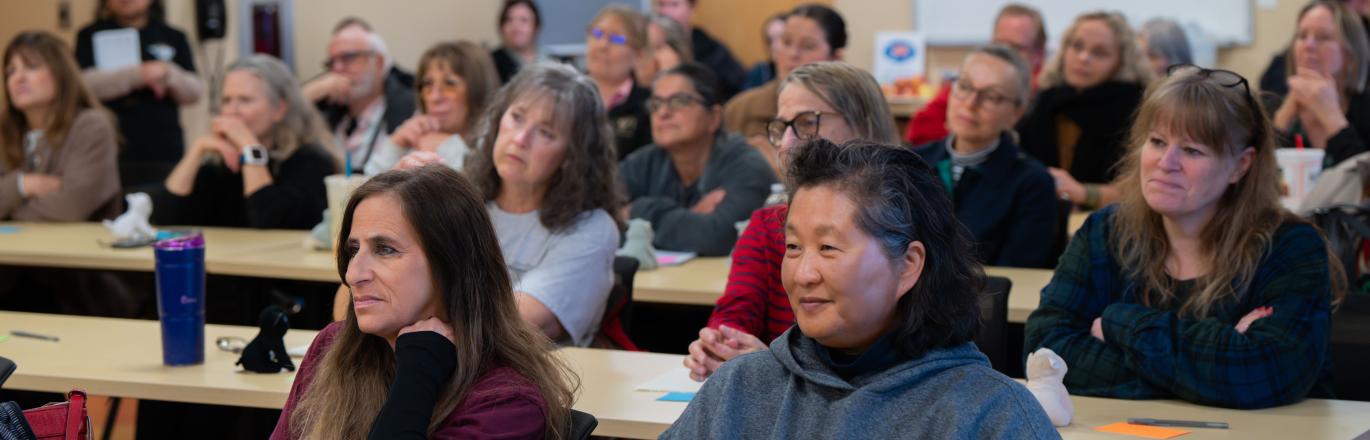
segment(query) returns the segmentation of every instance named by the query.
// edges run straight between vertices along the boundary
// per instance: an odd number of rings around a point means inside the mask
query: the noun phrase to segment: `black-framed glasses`
[[[780,146],[787,131],[792,129],[799,140],[807,141],[817,137],[822,117],[824,113],[820,111],[810,111],[800,113],[788,121],[777,118],[768,122],[766,126],[768,140],[775,148]]]
[[[955,81],[952,91],[959,99],[969,99],[993,106],[1001,106],[1014,102],[1015,98],[1004,95],[988,87],[981,88],[977,88],[967,79],[963,77]]]
[[[694,103],[698,103],[702,105],[709,105],[703,98],[692,94],[682,92],[665,97],[652,96],[646,100],[645,105],[649,113],[655,113],[664,108],[669,108],[673,111],[680,111]]]
[[[1195,74],[1205,79],[1212,79],[1219,85],[1226,87],[1232,87],[1241,86],[1245,94],[1249,96],[1251,95],[1248,81],[1241,75],[1229,70],[1204,68],[1193,64],[1184,63],[1170,65],[1166,71],[1167,77],[1174,75],[1177,72],[1188,69],[1196,70]]]
[[[344,65],[350,65],[356,62],[357,60],[374,55],[376,51],[366,50],[361,51],[350,51],[339,53],[338,55],[326,58],[322,64],[325,71],[331,70],[335,64],[340,62]]]

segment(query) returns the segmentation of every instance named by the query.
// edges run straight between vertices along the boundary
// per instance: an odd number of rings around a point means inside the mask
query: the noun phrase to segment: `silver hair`
[[[1173,20],[1165,18],[1154,18],[1143,24],[1139,31],[1144,35],[1149,51],[1165,57],[1170,65],[1181,64],[1193,64],[1193,58],[1191,45],[1183,28]]]
[[[669,17],[656,13],[652,13],[647,18],[650,25],[655,25],[661,28],[665,36],[665,42],[669,46],[678,54],[683,61],[694,60],[691,42],[691,36],[680,23]]]
[[[226,69],[226,73],[237,71],[247,71],[263,81],[266,97],[271,105],[286,104],[286,113],[280,122],[274,124],[267,135],[272,144],[270,153],[273,165],[279,164],[300,148],[308,146],[318,147],[324,138],[323,123],[314,106],[303,97],[295,78],[286,65],[278,59],[268,55],[254,54],[237,60]]]
[[[1014,82],[1016,90],[1015,102],[1019,108],[1027,106],[1031,92],[1031,69],[1016,49],[1002,44],[993,44],[977,48],[965,57],[966,62],[974,55],[981,54],[995,58],[1010,64],[1014,69]]]

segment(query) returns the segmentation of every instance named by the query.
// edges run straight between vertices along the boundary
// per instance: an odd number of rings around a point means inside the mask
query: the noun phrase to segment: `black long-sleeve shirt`
[[[446,384],[455,370],[457,359],[452,342],[436,332],[425,331],[405,334],[397,338],[395,347],[398,366],[397,373],[385,402],[368,435],[368,439],[427,439],[427,427],[431,422],[433,409]]]
[[[178,225],[244,227],[271,229],[308,229],[320,222],[327,202],[324,178],[338,169],[335,159],[318,145],[303,145],[277,166],[268,165],[274,182],[254,192],[250,197],[244,197],[242,176],[220,163],[202,165],[198,171],[191,193],[183,197],[171,193],[163,187],[153,195],[154,207],[151,222],[156,225]]]

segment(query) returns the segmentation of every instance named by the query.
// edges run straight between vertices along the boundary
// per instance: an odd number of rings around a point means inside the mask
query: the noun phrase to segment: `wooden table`
[[[60,343],[15,337],[0,343],[0,355],[15,360],[19,367],[4,388],[62,393],[77,386],[97,395],[280,409],[288,395],[294,373],[268,374],[238,373],[232,363],[237,356],[215,349],[212,343],[217,336],[251,337],[256,330],[248,327],[208,325],[206,364],[187,367],[166,367],[161,365],[158,324],[154,321],[0,312],[0,335],[16,329],[59,336]],[[1231,430],[1195,430],[1183,439],[1227,438],[1256,439],[1348,439],[1370,430],[1370,402],[1311,400],[1284,407],[1249,412],[1200,406],[1178,401],[1131,401],[1073,396],[1077,416],[1071,426],[1059,430],[1066,439],[1121,439],[1126,437],[1092,431],[1095,427],[1140,417],[1230,422]],[[681,365],[682,356],[592,349],[566,348],[559,350],[580,379],[580,391],[575,408],[595,415],[600,421],[594,435],[633,438],[655,438],[685,410],[686,403],[656,401],[662,393],[633,391],[635,387]],[[293,330],[287,334],[287,346],[304,345],[316,332]]]
[[[731,259],[724,257],[712,258],[697,258],[679,266],[663,267],[649,271],[641,271],[634,277],[634,301],[707,306],[713,306],[724,291]],[[986,267],[987,275],[1008,277],[1013,283],[1009,299],[1009,322],[1024,323],[1028,316],[1037,306],[1041,291],[1050,281],[1053,271],[1044,269],[1033,269]]]

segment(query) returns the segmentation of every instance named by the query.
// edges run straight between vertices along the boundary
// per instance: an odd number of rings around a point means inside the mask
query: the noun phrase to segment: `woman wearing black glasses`
[[[749,224],[737,241],[724,294],[718,301],[706,327],[700,330],[700,338],[692,343],[684,363],[694,379],[702,381],[726,361],[741,354],[765,349],[768,343],[794,325],[794,315],[780,278],[780,268],[785,252],[784,225],[788,212],[786,203],[760,209],[752,214]],[[837,144],[858,138],[884,144],[898,144],[899,140],[887,103],[874,77],[862,69],[840,62],[819,62],[798,67],[779,83],[778,114],[767,126],[768,139],[778,151],[781,163],[788,163],[788,154],[805,141],[820,137]]]
[[[1011,127],[1026,110],[1029,98],[1031,70],[1026,61],[1012,48],[1001,44],[976,49],[966,57],[950,94],[946,114],[949,136],[921,147],[917,151],[936,171],[944,189],[950,193],[957,217],[970,231],[976,243],[977,257],[985,264],[1000,266],[1050,268],[1054,266],[1053,244],[1055,240],[1058,212],[1053,179],[1041,163],[1022,152]]]
[[[764,157],[748,145],[741,136],[721,130],[722,111],[718,99],[718,87],[715,75],[706,66],[688,62],[664,72],[654,81],[652,97],[645,103],[652,116],[651,125],[654,143],[634,152],[620,163],[620,172],[631,202],[625,209],[625,217],[646,219],[652,223],[655,234],[653,245],[657,248],[676,251],[692,251],[704,256],[723,256],[730,252],[737,237],[736,222],[745,220],[766,200],[771,184],[777,181]]]
[[[1073,394],[1135,399],[1178,398],[1200,404],[1236,408],[1263,408],[1329,395],[1331,364],[1328,347],[1331,305],[1345,292],[1344,276],[1318,231],[1280,206],[1273,128],[1261,105],[1256,102],[1245,79],[1234,73],[1180,66],[1148,90],[1131,130],[1129,149],[1114,184],[1120,195],[1118,203],[1093,214],[1073,237],[1025,330],[1026,352],[1047,346],[1065,359],[1070,367],[1064,382]]]
[[[622,160],[631,152],[652,142],[649,115],[644,105],[650,94],[649,90],[635,83],[633,73],[638,57],[642,56],[647,44],[645,18],[635,10],[622,6],[611,5],[601,10],[591,23],[586,35],[586,46],[585,73],[596,83],[614,133],[618,160]]]

